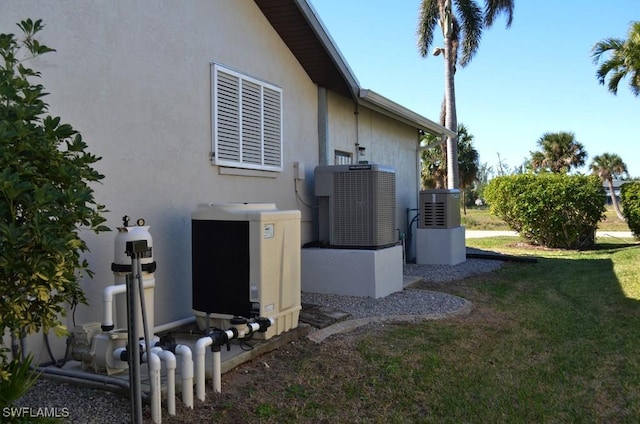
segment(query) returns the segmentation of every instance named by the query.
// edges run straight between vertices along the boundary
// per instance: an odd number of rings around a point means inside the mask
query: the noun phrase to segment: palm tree
[[[465,190],[473,184],[477,179],[479,168],[479,152],[473,147],[472,143],[474,136],[468,133],[468,130],[464,124],[460,124],[458,127],[457,138],[457,144],[459,163],[459,176],[460,187],[462,195],[461,199],[463,206],[464,216],[467,212],[466,207]]]
[[[421,178],[423,188],[431,188],[440,189],[446,187],[446,182],[447,168],[444,153],[440,146],[430,148],[428,147],[421,151]],[[425,133],[422,138],[423,145],[428,146],[439,140],[439,137],[429,133]]]
[[[594,157],[590,165],[590,168],[593,174],[598,176],[602,182],[608,184],[610,195],[615,212],[619,219],[624,220],[625,219],[620,209],[618,201],[614,191],[613,179],[614,180],[628,175],[627,166],[618,155],[614,154],[605,153]]]
[[[608,75],[609,79],[607,86],[609,91],[615,95],[620,81],[628,75],[630,79],[629,84],[632,92],[636,97],[640,95],[640,22],[636,21],[631,23],[628,33],[628,39],[624,40],[615,38],[607,38],[595,44],[592,49],[592,56],[595,64],[599,62],[603,54],[610,53],[609,59],[602,62],[596,73],[597,79],[603,86]]]
[[[484,12],[475,0],[421,0],[418,30],[418,48],[422,57],[426,57],[433,44],[436,25],[440,24],[444,40],[444,47],[435,48],[434,55],[443,53],[445,66],[444,114],[445,118],[444,126],[455,133],[457,129],[457,120],[454,77],[456,65],[466,66],[477,52],[483,28],[492,26],[498,15],[503,12],[507,15],[507,28],[511,25],[513,16],[514,0],[486,0]],[[458,171],[458,155],[456,142],[453,137],[448,137],[446,147],[447,169],[447,188],[457,188],[459,176]],[[461,58],[458,50],[461,45]]]
[[[557,133],[546,133],[536,142],[541,149],[541,151],[531,152],[531,166],[533,171],[547,171],[555,173],[567,173],[573,168],[577,168],[585,164],[587,154],[582,144],[575,139],[575,135],[570,132],[559,132]]]
[[[479,169],[479,154],[472,144],[474,136],[468,132],[467,127],[463,124],[459,124],[457,132],[457,149],[459,156],[460,188],[462,193],[463,210],[466,216],[465,189],[471,186],[476,180]],[[434,148],[427,148],[421,153],[422,167],[421,175],[422,177],[422,183],[425,188],[444,188],[447,171],[447,165],[444,159],[444,152],[438,147]],[[425,134],[422,139],[428,145],[433,142],[438,138],[430,134]]]

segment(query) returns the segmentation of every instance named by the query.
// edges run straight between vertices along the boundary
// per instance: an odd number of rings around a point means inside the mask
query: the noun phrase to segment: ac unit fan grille
[[[366,170],[338,172],[333,174],[333,195],[331,199],[332,218],[331,244],[339,246],[371,246],[375,247],[393,244],[396,240],[395,231],[395,216],[396,212],[395,197],[395,173]]]

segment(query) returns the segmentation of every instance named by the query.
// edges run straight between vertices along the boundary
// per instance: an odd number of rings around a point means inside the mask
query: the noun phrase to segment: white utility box
[[[271,203],[200,204],[192,214],[192,238],[193,308],[200,325],[204,327],[204,317],[209,314],[212,326],[224,329],[231,327],[229,321],[234,315],[249,318],[263,317],[272,318],[275,322],[266,333],[257,333],[257,337],[267,339],[298,326],[299,312],[301,308],[300,258],[301,245],[300,234],[301,213],[297,210],[279,210]]]

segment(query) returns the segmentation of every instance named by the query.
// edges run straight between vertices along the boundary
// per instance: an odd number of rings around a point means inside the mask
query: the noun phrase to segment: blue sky
[[[630,21],[640,20],[640,2],[636,0],[610,0],[606,2],[588,2],[581,0],[515,1],[514,19],[510,29],[505,29],[505,20],[502,16],[491,29],[485,30],[478,53],[467,67],[458,69],[456,76],[456,90],[458,122],[465,124],[474,136],[474,145],[480,154],[480,161],[498,169],[498,156],[509,169],[519,165],[538,147],[536,142],[546,132],[570,131],[584,145],[588,154],[587,165],[594,156],[607,152],[620,155],[627,165],[631,176],[640,178],[640,98],[633,97],[625,79],[621,83],[616,97],[596,80],[595,74],[597,67],[591,60],[591,46],[606,37],[626,38]],[[363,88],[371,89],[424,116],[437,122],[443,94],[444,66],[441,57],[420,58],[416,45],[416,29],[420,0],[309,0]],[[442,45],[440,32],[435,40],[435,46]]]

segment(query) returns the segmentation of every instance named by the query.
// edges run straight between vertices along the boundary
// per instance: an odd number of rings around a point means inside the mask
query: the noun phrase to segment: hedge
[[[490,181],[484,192],[485,199],[489,205],[491,213],[503,219],[509,227],[534,244],[547,247],[573,249],[583,249],[593,247],[595,243],[595,233],[598,223],[605,218],[604,190],[599,179],[594,176],[555,174],[523,174],[497,177]]]

